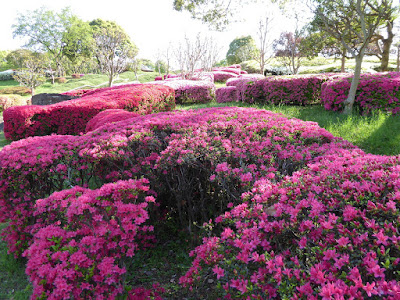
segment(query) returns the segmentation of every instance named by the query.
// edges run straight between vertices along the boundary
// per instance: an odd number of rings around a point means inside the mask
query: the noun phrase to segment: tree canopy
[[[259,51],[253,38],[249,35],[250,36],[243,36],[236,38],[230,43],[228,51],[226,57],[228,64],[236,64],[240,63],[244,61],[255,59],[258,55]]]

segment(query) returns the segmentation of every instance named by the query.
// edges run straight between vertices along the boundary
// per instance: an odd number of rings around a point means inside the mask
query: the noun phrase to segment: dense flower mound
[[[214,77],[214,81],[217,82],[225,82],[230,79],[233,78],[237,78],[239,75],[236,74],[231,72],[221,71],[213,71]]]
[[[319,101],[321,97],[321,84],[328,79],[329,75],[298,75],[296,76],[269,76],[264,79],[251,81],[245,84],[236,84],[242,102],[251,103],[279,104],[292,105],[307,105]]]
[[[32,245],[23,253],[28,259],[26,272],[30,277],[33,287],[32,299],[44,298],[55,299],[113,299],[119,294],[124,293],[123,275],[126,271],[125,264],[128,257],[132,257],[139,246],[137,238],[146,235],[153,230],[151,226],[143,225],[148,218],[147,208],[148,204],[155,201],[154,197],[148,195],[148,183],[147,179],[122,181],[107,184],[96,190],[90,190],[78,186],[71,189],[54,193],[45,199],[39,199],[36,203],[35,209],[36,223],[33,230],[34,236]]]
[[[86,132],[92,131],[106,124],[116,122],[127,119],[133,118],[139,116],[139,114],[121,109],[108,109],[99,113],[88,122],[86,126]]]
[[[240,75],[241,73],[241,69],[240,65],[232,65],[234,66],[222,67],[217,67],[212,69],[214,73],[215,72],[226,72],[231,73],[236,75]]]
[[[48,197],[51,193],[79,185],[100,188],[104,183],[144,176],[149,179],[151,188],[157,192],[159,205],[175,212],[185,228],[192,221],[203,222],[209,220],[211,212],[216,216],[226,210],[227,203],[241,203],[240,195],[250,189],[256,181],[265,177],[276,181],[302,168],[320,156],[336,149],[355,148],[350,143],[335,137],[315,123],[286,118],[282,115],[262,110],[232,107],[170,112],[140,116],[107,125],[80,136],[56,136],[34,137],[12,143],[0,151],[0,207],[0,223],[10,219],[9,225],[3,232],[4,240],[8,243],[10,252],[18,255],[29,246],[32,240],[31,230],[37,219],[33,213],[36,200]]]
[[[150,85],[133,84],[93,90],[85,92],[81,98],[45,106],[28,106],[12,107],[4,111],[3,115],[5,124],[4,129],[5,138],[12,140],[16,140],[30,136],[43,135],[48,135],[53,133],[62,134],[78,134],[85,131],[86,123],[99,112],[106,109],[124,109],[142,114],[163,111],[169,111],[175,107],[174,96],[173,90],[167,87]]]
[[[167,86],[175,90],[175,101],[177,104],[190,103],[207,103],[212,101],[215,97],[215,86],[212,80],[188,80],[177,78],[172,78],[172,80],[168,80],[160,81],[149,82],[149,84],[158,85],[162,85]],[[200,79],[199,77],[196,79]]]
[[[219,103],[233,102],[237,102],[237,90],[236,86],[227,86],[225,87],[221,87],[216,90],[216,102]]]
[[[228,299],[364,299],[371,297],[378,299],[400,299],[400,157],[366,155],[357,150],[342,150],[334,154],[322,156],[312,164],[277,183],[264,179],[256,182],[252,191],[243,195],[243,202],[215,220],[224,226],[220,235],[207,238],[190,254],[195,258],[192,267],[181,279],[181,283],[192,288],[202,284],[205,278],[214,278],[216,292]]]
[[[361,74],[360,81],[357,90],[354,105],[359,108],[361,113],[368,114],[375,110],[381,110],[395,114],[400,112],[400,72],[387,72],[385,73]],[[343,103],[347,98],[350,89],[352,77],[350,74],[346,76],[342,76],[334,80],[329,80],[322,85],[321,99],[326,110],[342,111],[344,107]]]

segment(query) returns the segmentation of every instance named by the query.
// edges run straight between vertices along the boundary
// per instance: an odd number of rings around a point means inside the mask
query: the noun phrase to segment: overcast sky
[[[114,21],[121,25],[130,36],[132,40],[139,48],[139,53],[138,57],[143,58],[155,59],[157,52],[162,52],[170,43],[176,44],[183,40],[185,36],[195,36],[199,31],[204,36],[213,36],[221,48],[220,58],[224,58],[231,42],[234,38],[245,35],[252,35],[256,40],[256,31],[259,18],[267,12],[273,10],[272,6],[264,5],[247,6],[240,12],[245,21],[235,24],[226,31],[221,33],[210,31],[207,26],[196,20],[192,20],[187,12],[177,12],[173,10],[173,0],[141,0],[117,1],[66,0],[10,0],[4,6],[0,20],[0,50],[12,50],[22,47],[24,43],[20,38],[13,38],[11,25],[16,23],[16,19],[19,13],[25,14],[29,11],[37,9],[43,6],[54,11],[58,12],[63,8],[69,6],[73,13],[85,21],[90,21],[97,18]],[[274,10],[275,20],[275,35],[284,30],[290,31],[294,30],[286,18],[281,16],[278,11]]]

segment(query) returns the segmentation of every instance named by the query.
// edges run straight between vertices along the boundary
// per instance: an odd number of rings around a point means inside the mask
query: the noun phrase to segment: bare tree
[[[174,53],[175,59],[177,62],[183,78],[189,78],[193,77],[196,68],[199,68],[204,57],[206,53],[205,43],[200,34],[197,34],[195,39],[189,39],[186,35],[184,40],[184,44],[179,43],[175,49]]]
[[[221,50],[221,48],[218,44],[212,37],[209,37],[204,39],[203,45],[205,49],[205,52],[202,58],[201,63],[201,68],[205,71],[211,71],[218,59],[219,54]]]
[[[168,75],[170,71],[171,62],[172,56],[172,47],[170,43],[166,49],[165,47],[165,50],[163,54],[163,58],[165,59],[166,63],[166,75]]]
[[[271,15],[267,15],[260,19],[258,25],[258,29],[257,34],[259,46],[259,55],[257,59],[260,66],[260,71],[262,75],[264,72],[265,66],[268,60],[272,57],[272,53],[268,53],[268,50],[272,48],[273,44],[273,40],[271,36],[273,18]]]
[[[314,10],[323,23],[323,30],[342,43],[343,47],[356,59],[356,65],[348,97],[344,102],[344,113],[347,114],[351,113],[355,98],[357,88],[359,83],[363,58],[367,47],[370,43],[373,36],[379,26],[381,26],[388,11],[392,10],[392,0],[359,0],[339,1],[319,0],[313,2],[318,3]]]

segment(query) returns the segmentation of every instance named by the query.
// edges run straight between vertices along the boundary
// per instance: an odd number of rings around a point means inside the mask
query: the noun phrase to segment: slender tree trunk
[[[346,54],[346,50],[344,47],[342,51],[341,64],[341,73],[345,73],[345,66]]]
[[[400,45],[398,45],[397,48],[397,58],[396,71],[399,72],[400,70]]]
[[[362,62],[364,54],[364,50],[360,50],[362,51],[355,57],[356,63],[354,74],[349,92],[348,97],[344,102],[344,109],[343,113],[346,114],[351,114],[352,112],[353,105],[355,100],[356,93],[360,78]]]
[[[113,76],[112,71],[109,76],[108,87],[111,87],[112,85],[113,80]]]

